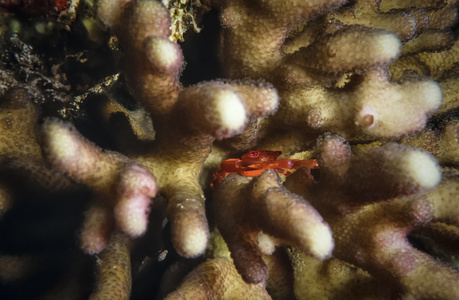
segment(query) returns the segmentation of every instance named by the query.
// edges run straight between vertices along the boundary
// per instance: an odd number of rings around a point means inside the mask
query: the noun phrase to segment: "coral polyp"
[[[329,0],[325,1],[237,0],[162,1],[152,0],[99,0],[93,1],[0,1],[0,32],[2,52],[0,59],[0,252],[0,298],[7,299],[359,299],[459,299],[458,243],[459,237],[459,125],[458,103],[457,1]]]

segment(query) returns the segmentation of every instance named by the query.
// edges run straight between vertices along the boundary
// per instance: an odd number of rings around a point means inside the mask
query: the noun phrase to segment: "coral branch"
[[[272,299],[262,285],[249,284],[243,281],[239,274],[230,260],[226,258],[219,258],[217,259],[209,260],[200,265],[189,274],[175,292],[168,295],[165,299],[171,300],[174,299],[199,299],[204,298],[227,299],[243,297],[247,297],[253,299]]]
[[[232,78],[250,77],[257,78],[270,73],[279,65],[283,55],[281,47],[291,28],[316,13],[321,12],[336,6],[345,2],[338,0],[328,1],[291,1],[287,4],[282,1],[270,1],[269,4],[259,1],[250,4],[243,1],[222,1],[223,8],[221,19],[224,27],[221,56],[226,67],[225,72]],[[261,32],[268,33],[271,39],[265,39]]]
[[[113,233],[105,250],[100,254],[98,263],[97,264],[97,278],[96,287],[89,299],[93,300],[102,299],[129,299],[131,288],[131,280],[130,247],[130,242],[129,238],[121,233]]]
[[[390,32],[383,30],[376,30],[361,26],[349,26],[329,36],[326,36],[305,48],[302,48],[291,56],[291,59],[300,64],[303,68],[310,69],[316,72],[327,72],[341,73],[356,70],[366,69],[386,64],[396,59],[400,52],[401,43],[397,36]]]
[[[262,261],[261,253],[256,243],[256,234],[261,230],[278,238],[285,240],[285,243],[293,245],[313,256],[322,259],[330,255],[333,248],[333,241],[328,227],[314,209],[300,197],[290,193],[280,185],[280,180],[275,170],[267,170],[251,182],[247,179],[238,175],[231,175],[225,178],[216,190],[214,199],[217,221],[220,231],[227,242],[232,257],[238,270],[246,282],[262,282],[266,280],[267,274],[266,264]],[[248,215],[241,215],[239,211],[245,211]]]
[[[321,180],[316,187],[324,196],[337,205],[342,204],[349,205],[366,202],[370,202],[393,198],[399,196],[407,196],[421,193],[423,194],[435,188],[441,180],[441,171],[436,161],[429,153],[417,149],[390,143],[356,155],[352,156],[349,147],[342,139],[331,136],[327,136],[317,144],[320,152],[319,164],[321,168]],[[336,188],[332,190],[327,188],[329,184],[333,184]]]
[[[91,187],[96,193],[97,200],[87,213],[84,228],[82,234],[82,246],[88,253],[98,253],[104,248],[113,222],[111,210],[114,209],[114,218],[117,225],[121,230],[132,237],[136,237],[143,234],[146,230],[150,198],[155,196],[157,191],[156,183],[150,173],[142,167],[128,162],[128,158],[114,152],[104,152],[95,145],[84,139],[72,126],[58,121],[48,120],[43,125],[42,129],[45,155],[54,167],[66,173],[75,180]]]
[[[162,116],[170,112],[177,100],[178,93],[182,88],[178,78],[183,62],[183,57],[180,47],[175,43],[168,40],[170,33],[170,26],[169,11],[157,1],[113,1],[99,1],[97,16],[103,24],[116,32],[120,39],[120,44],[125,49],[125,54],[121,63],[126,74],[126,78],[132,92],[148,110],[158,116]]]
[[[389,283],[394,289],[389,292],[394,295],[402,293],[407,297],[417,298],[427,295],[432,298],[445,299],[457,294],[458,290],[453,288],[446,291],[445,287],[457,279],[458,273],[445,266],[440,265],[428,255],[416,249],[409,243],[407,236],[413,229],[428,224],[434,216],[433,193],[431,199],[422,195],[437,186],[441,177],[440,169],[434,159],[428,154],[415,149],[393,144],[389,144],[368,150],[357,155],[351,160],[350,150],[341,139],[329,136],[323,139],[317,147],[320,152],[321,178],[318,184],[304,187],[289,183],[301,195],[300,188],[330,225],[336,245],[333,255],[338,258],[369,271],[374,276],[383,282]],[[431,278],[432,284],[427,287],[419,287],[418,283],[421,277],[428,274],[435,269],[436,275]],[[359,198],[367,202],[379,201],[372,204],[361,204],[355,207],[350,207],[354,201],[360,202]],[[300,176],[291,176],[288,180],[301,180]],[[331,184],[335,187],[333,191],[328,188]],[[365,176],[365,180],[361,180],[358,176]],[[395,171],[386,173],[385,169]],[[370,227],[363,225],[372,223]]]
[[[428,116],[432,114],[441,104],[442,95],[439,87],[435,82],[428,80],[395,84],[388,82],[386,72],[368,72],[361,83],[356,89],[346,92],[327,89],[321,86],[299,88],[290,90],[288,94],[284,94],[284,99],[276,116],[290,126],[301,127],[307,126],[312,129],[334,132],[348,138],[366,136],[370,136],[386,138],[399,136],[404,134],[422,129],[425,125]],[[412,114],[409,118],[405,118],[404,112],[409,108]]]

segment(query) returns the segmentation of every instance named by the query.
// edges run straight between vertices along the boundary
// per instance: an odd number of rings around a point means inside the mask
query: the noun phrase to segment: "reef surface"
[[[0,299],[459,299],[459,131],[457,11],[458,1],[442,0],[320,0],[160,0],[0,0],[0,277]],[[256,175],[240,171],[237,160],[223,161],[261,150],[283,151],[277,164],[266,164]],[[319,169],[310,170],[302,160],[317,159]],[[229,171],[216,180],[214,172]]]

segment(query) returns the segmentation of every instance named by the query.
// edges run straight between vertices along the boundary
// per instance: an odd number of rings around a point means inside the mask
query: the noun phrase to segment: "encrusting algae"
[[[193,1],[113,0],[82,1],[54,0],[26,1],[0,0],[0,29],[2,53],[0,57],[0,262],[0,298],[5,299],[390,299],[459,299],[457,256],[459,252],[459,151],[457,1],[357,0],[287,0],[197,0]],[[269,162],[262,157],[247,160],[243,153],[277,153]]]

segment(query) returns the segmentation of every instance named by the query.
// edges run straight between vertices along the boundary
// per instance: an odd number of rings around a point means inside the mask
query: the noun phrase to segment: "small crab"
[[[266,169],[274,169],[280,173],[287,176],[293,173],[285,169],[297,169],[303,166],[305,166],[311,169],[318,169],[319,167],[316,159],[305,160],[291,159],[276,159],[283,153],[280,151],[276,151],[260,150],[258,151],[251,151],[241,156],[241,159],[234,158],[225,160],[220,164],[220,170],[213,174],[211,185],[211,188],[215,188],[227,175],[234,173],[238,173],[243,176],[257,176],[262,173]]]

